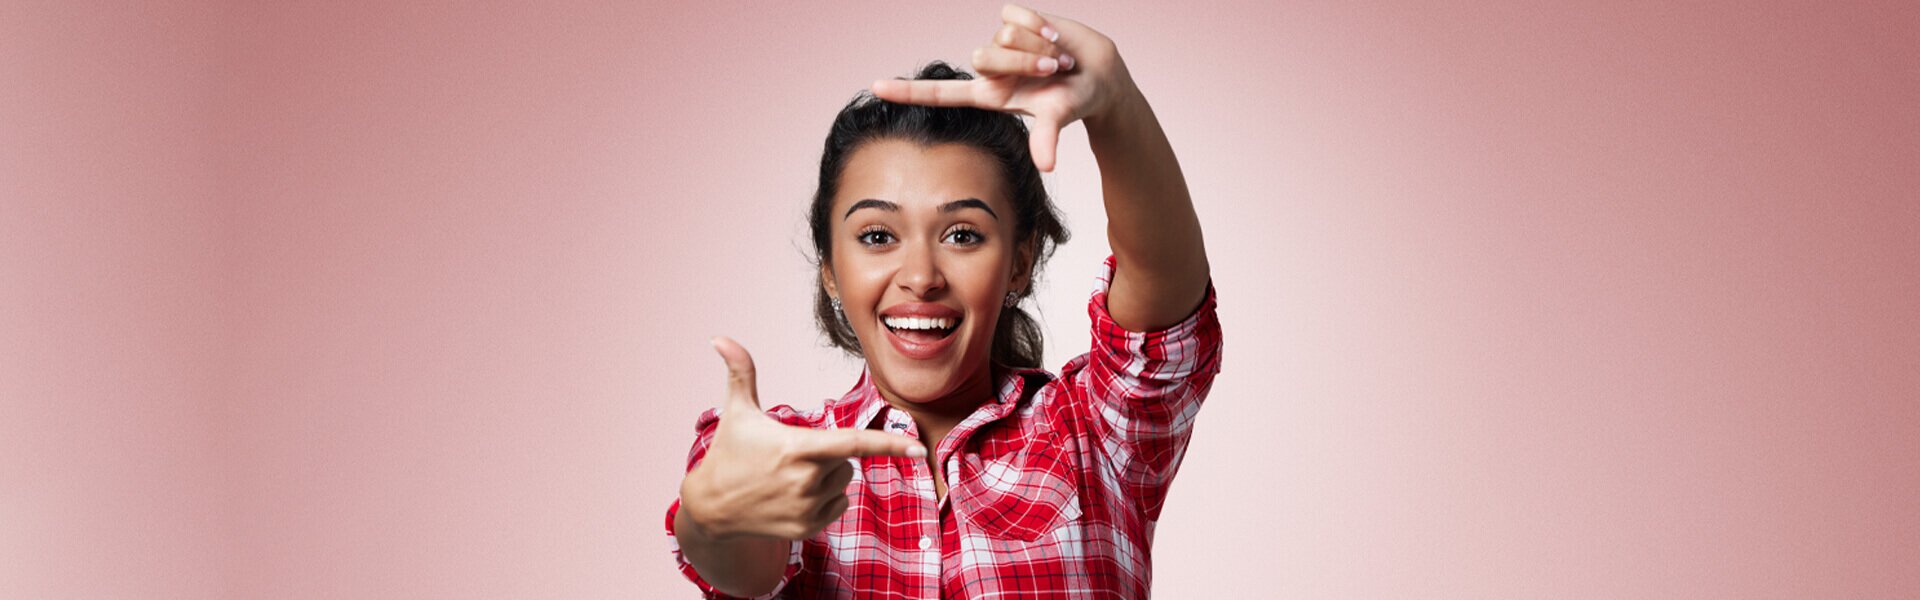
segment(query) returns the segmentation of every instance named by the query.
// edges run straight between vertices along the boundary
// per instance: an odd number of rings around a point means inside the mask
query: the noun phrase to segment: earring
[[[846,321],[846,316],[844,312],[841,299],[832,296],[831,301],[832,308],[842,321]]]
[[[1003,301],[1003,306],[1011,308],[1017,305],[1019,299],[1016,292],[1009,291],[1006,295]]]

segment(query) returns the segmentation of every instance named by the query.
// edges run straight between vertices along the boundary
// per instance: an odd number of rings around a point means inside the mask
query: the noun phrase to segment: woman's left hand
[[[1041,172],[1054,169],[1059,130],[1077,120],[1099,118],[1138,92],[1113,42],[1104,35],[1075,21],[1008,3],[1002,10],[1003,25],[988,45],[973,52],[972,66],[983,78],[971,80],[879,80],[870,88],[876,97],[892,102],[941,106],[963,106],[1025,114],[1034,118],[1030,135],[1032,158]]]

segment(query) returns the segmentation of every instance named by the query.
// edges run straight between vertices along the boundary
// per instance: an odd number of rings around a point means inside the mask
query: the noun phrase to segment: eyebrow
[[[998,221],[998,216],[986,202],[976,198],[963,198],[942,204],[938,209],[943,213],[949,213],[968,208],[976,208],[984,211]],[[853,212],[863,208],[873,208],[896,213],[900,208],[898,204],[885,200],[868,198],[855,202],[843,216],[843,220],[850,217]]]

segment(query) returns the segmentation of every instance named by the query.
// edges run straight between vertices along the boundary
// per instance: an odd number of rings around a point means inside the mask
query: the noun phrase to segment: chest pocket
[[[1046,432],[1017,450],[986,458],[976,454],[967,454],[961,462],[957,489],[951,491],[950,500],[957,515],[977,532],[998,538],[1032,542],[1081,515],[1077,482],[1078,470],[1074,463],[1072,451],[1055,432]]]

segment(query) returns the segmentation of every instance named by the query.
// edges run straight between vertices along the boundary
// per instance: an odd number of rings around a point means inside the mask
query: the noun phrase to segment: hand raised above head
[[[915,439],[879,431],[843,429],[821,430],[790,426],[766,415],[759,406],[755,371],[751,355],[735,341],[721,336],[712,341],[728,368],[728,391],[713,438],[701,463],[688,474],[682,486],[682,509],[716,540],[742,535],[754,535],[792,539],[810,538],[838,518],[847,508],[845,488],[854,473],[849,458],[869,456],[925,457],[925,448]]]
[[[1089,27],[1065,17],[1041,13],[1019,5],[1007,4],[1000,13],[1003,24],[986,45],[973,51],[972,66],[983,77],[972,80],[876,80],[871,89],[876,97],[893,102],[939,106],[963,106],[1025,114],[1034,118],[1030,135],[1031,153],[1038,169],[1049,172],[1054,168],[1059,131],[1076,120],[1097,118],[1127,96],[1138,93],[1112,40]]]

